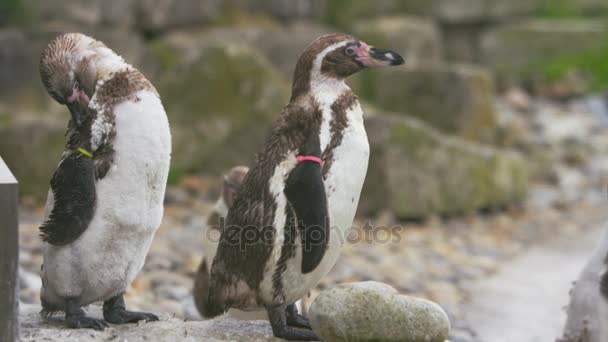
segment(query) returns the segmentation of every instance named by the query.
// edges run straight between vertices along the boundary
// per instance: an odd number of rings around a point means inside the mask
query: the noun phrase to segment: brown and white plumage
[[[394,52],[373,48],[349,35],[331,34],[318,38],[302,54],[296,66],[291,99],[273,126],[271,133],[262,152],[258,154],[228,214],[211,272],[209,295],[205,315],[215,316],[231,308],[253,310],[266,307],[275,335],[288,339],[317,339],[313,332],[295,327],[309,328],[304,319],[293,312],[293,303],[307,294],[335,264],[346,231],[352,224],[367,169],[369,147],[364,127],[361,108],[356,97],[344,82],[345,78],[369,66],[403,64],[403,59]],[[322,158],[323,166],[311,161],[297,162],[298,154]]]
[[[44,312],[65,311],[68,326],[102,329],[106,323],[85,316],[80,307],[98,301],[104,301],[104,318],[111,323],[123,323],[146,319],[155,319],[154,315],[125,311],[122,295],[141,268],[155,232],[160,224],[163,211],[163,200],[170,159],[171,143],[168,121],[158,94],[149,81],[138,71],[102,43],[82,34],[72,33],[59,36],[48,45],[41,58],[40,71],[42,81],[50,95],[58,102],[67,106],[72,116],[68,128],[68,143],[54,178],[47,202],[47,219],[41,228],[44,242],[41,300]],[[83,211],[91,214],[76,222],[77,229],[66,230],[63,223]],[[73,210],[82,202],[68,193],[87,192],[89,200],[83,209]],[[80,178],[86,179],[88,183],[74,182]]]

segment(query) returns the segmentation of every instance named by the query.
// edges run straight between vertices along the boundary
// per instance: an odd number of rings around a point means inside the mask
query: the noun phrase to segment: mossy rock
[[[19,182],[20,195],[32,196],[39,199],[46,199],[51,177],[61,157],[65,144],[65,139],[64,135],[67,122],[48,117],[42,119],[37,117],[21,118],[16,119],[6,116],[0,125],[0,154]]]
[[[556,79],[569,72],[582,72],[591,79],[593,83],[602,78],[604,83],[608,83],[608,66],[606,55],[608,51],[608,24],[600,20],[545,20],[535,19],[511,25],[502,26],[488,32],[482,37],[481,46],[483,62],[494,70],[499,81],[504,84],[519,84],[538,79]]]
[[[446,133],[457,135],[467,140],[488,143],[493,143],[497,127],[497,117],[494,105],[495,88],[493,79],[487,70],[479,68],[464,66],[438,65],[419,65],[421,66],[390,68],[363,72],[351,81],[352,86],[361,97],[385,110],[415,117],[428,123]]]
[[[365,282],[341,284],[320,293],[311,305],[309,315],[312,328],[323,340],[332,342],[351,341],[363,342],[384,341],[419,342],[419,341],[440,342],[446,341],[450,328],[450,324],[447,314],[439,305],[424,299],[401,295],[391,286],[377,282],[369,281]]]
[[[171,122],[173,138],[173,153],[172,164],[173,174],[185,172],[202,172],[217,173],[237,164],[249,164],[255,153],[260,150],[271,125],[287,102],[289,94],[287,85],[270,63],[256,51],[242,45],[228,42],[213,42],[197,51],[201,53],[193,59],[184,60],[182,54],[174,54],[175,64],[169,66],[162,74],[158,82],[158,89]],[[162,49],[160,44],[155,50]]]
[[[443,22],[450,23],[462,23],[466,24],[493,21],[499,21],[510,17],[526,15],[534,13],[538,5],[539,0],[512,0],[508,1],[500,0],[402,0],[400,3],[400,9],[406,13],[433,17]]]
[[[339,28],[345,31],[350,31],[357,19],[364,19],[381,15],[398,14],[401,7],[401,0],[380,0],[376,1],[362,0],[326,0],[322,18],[323,23]]]
[[[408,64],[415,64],[439,62],[442,58],[441,41],[440,32],[432,20],[420,18],[403,16],[394,16],[360,21],[355,24],[352,31],[356,37],[365,41],[370,45],[393,50],[403,55],[406,59]]]
[[[365,120],[370,140],[371,154],[370,165],[360,204],[361,213],[367,215],[376,213],[385,208],[391,209],[397,217],[408,219],[421,219],[433,214],[448,215],[458,215],[484,209],[499,209],[522,201],[526,197],[528,178],[528,168],[526,162],[515,154],[467,142],[454,137],[447,137],[436,130],[412,118],[390,115],[377,115]]]

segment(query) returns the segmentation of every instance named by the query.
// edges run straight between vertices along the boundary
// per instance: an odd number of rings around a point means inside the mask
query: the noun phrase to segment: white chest
[[[45,245],[44,260],[46,285],[45,298],[52,301],[54,297],[70,297],[79,298],[81,305],[104,299],[125,289],[142,267],[154,234],[160,223],[163,211],[163,200],[170,159],[171,143],[168,121],[158,98],[151,92],[140,92],[140,102],[127,102],[114,107],[116,119],[116,137],[114,141],[114,162],[106,177],[97,182],[97,205],[95,214],[87,229],[75,243],[61,247]]]
[[[294,258],[289,261],[282,278],[285,298],[286,302],[292,302],[303,297],[329,272],[336,262],[339,256],[341,247],[352,224],[367,171],[369,156],[369,146],[363,122],[361,108],[358,102],[348,113],[348,124],[343,132],[341,143],[336,147],[333,153],[333,161],[324,181],[328,202],[328,211],[330,218],[330,239],[328,248],[323,259],[318,267],[313,272],[303,275],[300,270],[302,259],[300,246],[298,246]],[[326,123],[328,136],[321,139],[322,149],[326,149],[331,139],[330,130],[331,122]],[[323,138],[323,125],[321,134]],[[267,285],[270,290],[270,282]]]

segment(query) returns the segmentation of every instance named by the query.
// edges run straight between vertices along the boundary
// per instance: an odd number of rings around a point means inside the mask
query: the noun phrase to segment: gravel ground
[[[522,208],[500,213],[443,220],[435,218],[423,223],[397,223],[387,214],[365,221],[359,220],[351,235],[351,240],[344,245],[342,256],[335,267],[307,300],[308,304],[321,289],[343,282],[374,280],[390,284],[402,293],[427,298],[437,302],[450,314],[454,328],[453,339],[457,341],[475,341],[474,327],[468,326],[463,319],[463,307],[471,298],[470,286],[496,272],[501,266],[539,242],[554,236],[574,237],[608,219],[608,212],[602,204],[594,201],[587,201],[567,206],[551,207],[535,210]],[[201,228],[212,203],[196,193],[187,196],[183,188],[174,188],[169,191],[182,197],[181,202],[168,205],[162,225],[155,239],[143,270],[127,293],[127,301],[131,306],[146,310],[164,312],[177,318],[199,319],[190,294],[194,274],[202,255]],[[39,303],[41,244],[37,235],[37,227],[41,220],[42,209],[21,208],[21,300],[25,303]]]
[[[388,283],[404,294],[414,295],[434,300],[444,307],[451,317],[453,328],[451,339],[455,342],[476,342],[475,326],[469,326],[464,319],[464,310],[473,297],[475,285],[499,271],[501,267],[540,243],[556,236],[575,239],[608,219],[608,213],[603,202],[605,195],[597,190],[606,181],[606,159],[601,152],[595,152],[587,155],[575,166],[565,163],[554,166],[555,180],[537,183],[531,187],[527,201],[519,207],[500,212],[479,214],[455,218],[433,218],[417,223],[396,221],[389,212],[374,217],[358,219],[342,252],[342,256],[335,267],[305,301],[309,304],[320,290],[341,282],[372,280]],[[218,179],[189,176],[181,184],[168,189],[164,219],[155,239],[143,270],[127,292],[126,298],[130,307],[166,313],[177,318],[191,320],[199,319],[190,294],[193,277],[202,256],[202,229],[205,219],[218,195]],[[39,303],[41,248],[37,228],[41,222],[43,209],[25,198],[20,209],[21,273],[20,300],[25,303]],[[597,120],[578,112],[572,113],[551,105],[542,105],[537,111],[531,130],[538,129],[548,135],[535,140],[572,139],[571,120],[586,122],[584,129],[576,130],[579,140],[591,142],[596,151],[608,151],[608,137],[604,126],[597,124]],[[523,114],[508,113],[514,117]]]

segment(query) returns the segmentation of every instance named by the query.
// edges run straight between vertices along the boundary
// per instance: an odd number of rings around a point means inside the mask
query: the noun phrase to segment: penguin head
[[[125,63],[122,59],[100,42],[88,36],[78,33],[67,33],[59,36],[49,43],[43,52],[40,60],[39,69],[42,82],[50,96],[61,104],[67,105],[77,125],[82,119],[80,117],[88,105],[89,100],[93,95],[98,81],[112,72],[110,66],[112,62]]]
[[[241,186],[249,170],[249,168],[245,166],[237,166],[230,169],[228,173],[224,175],[223,179],[222,190],[222,195],[227,208],[230,208],[234,202],[235,197]]]
[[[349,35],[336,33],[322,35],[314,41],[305,49],[300,58],[296,67],[296,79],[299,73],[305,73],[312,74],[312,78],[317,74],[327,77],[343,79],[364,69],[370,67],[374,67],[400,65],[404,63],[403,57],[394,51],[377,48],[369,45],[363,41]]]

